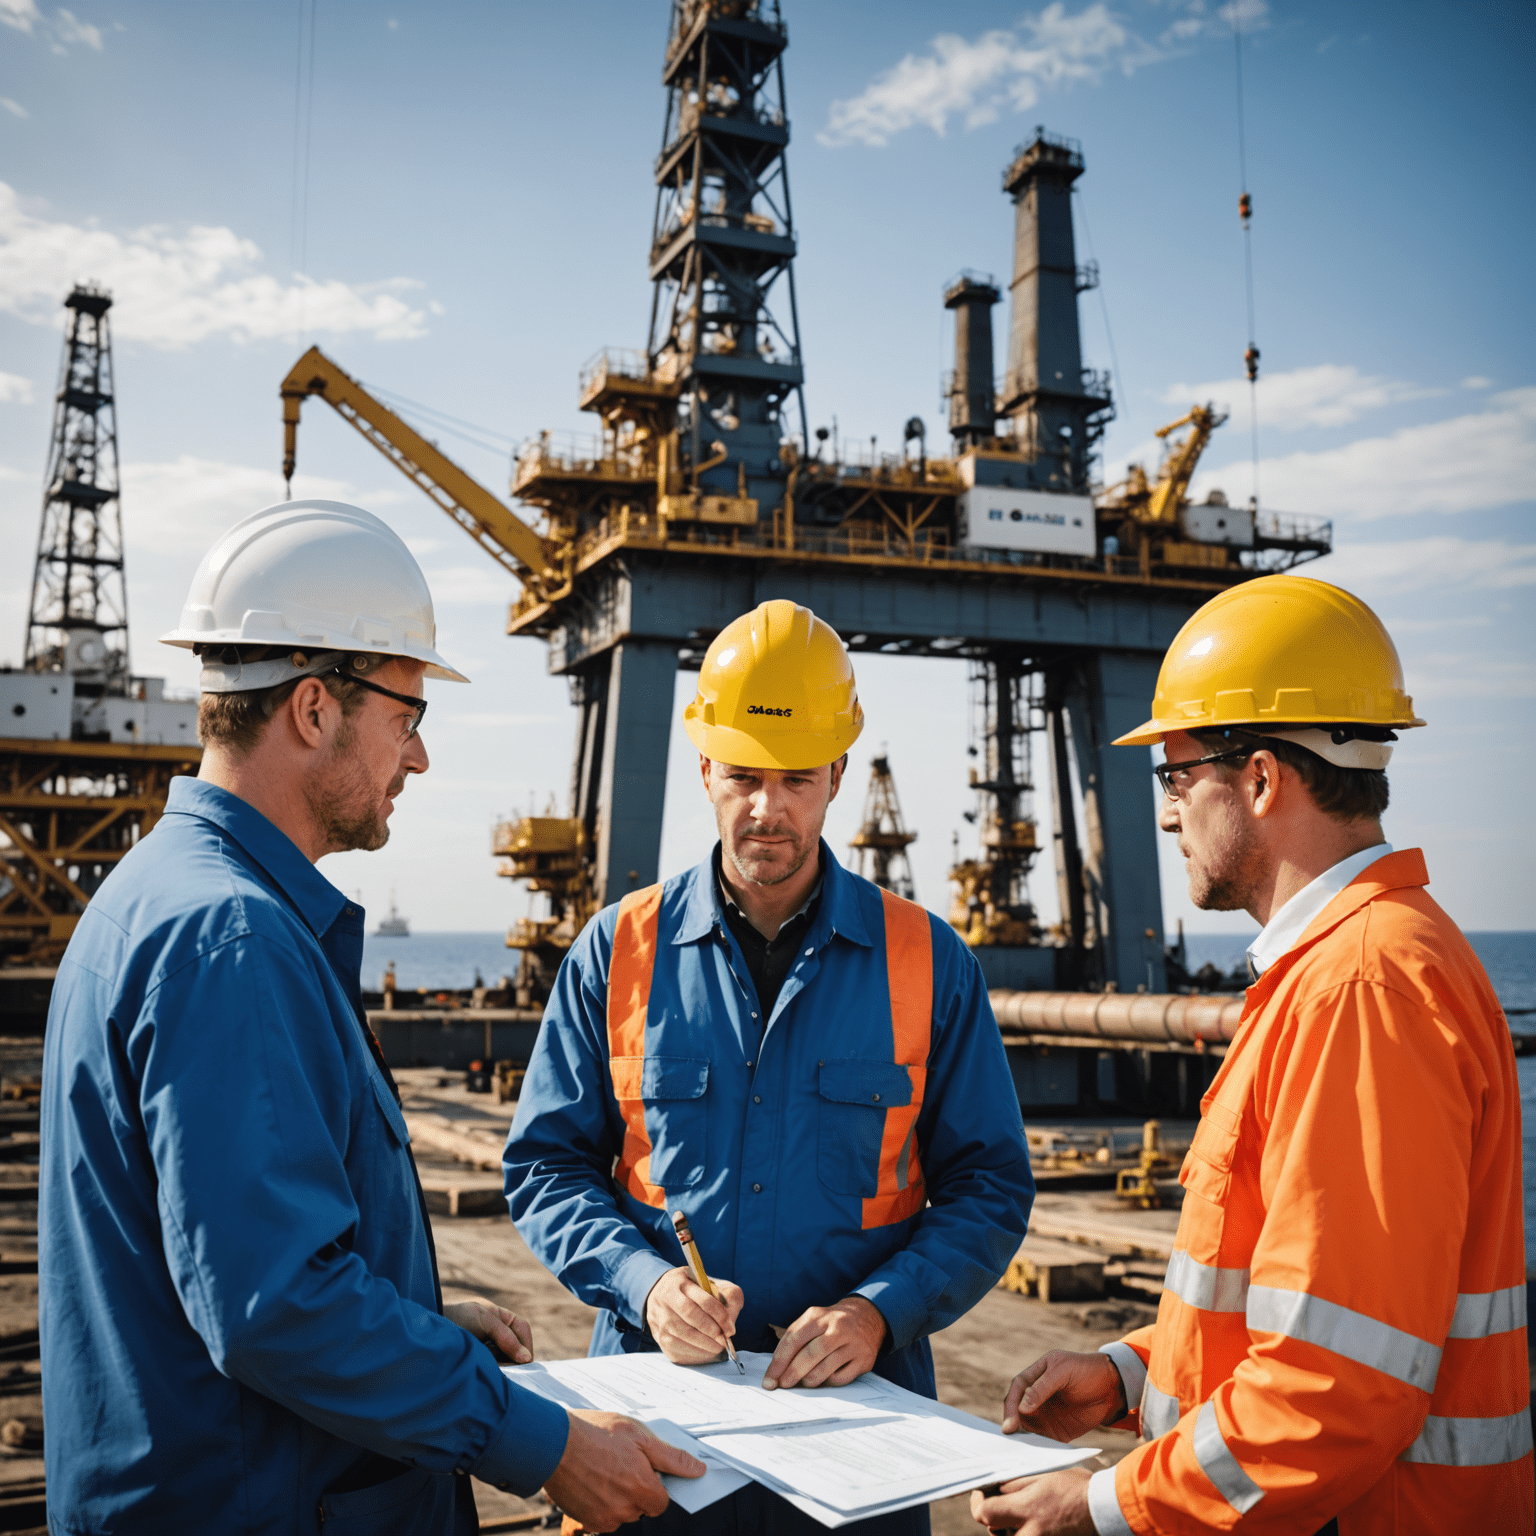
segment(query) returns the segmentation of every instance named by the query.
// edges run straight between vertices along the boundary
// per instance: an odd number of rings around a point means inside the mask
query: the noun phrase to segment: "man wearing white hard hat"
[[[459,1536],[477,1529],[470,1475],[526,1495],[541,1487],[598,1529],[668,1505],[655,1468],[694,1475],[703,1468],[618,1415],[572,1415],[508,1383],[487,1343],[522,1361],[533,1358],[528,1323],[484,1301],[443,1307],[431,1237],[396,1086],[360,1007],[363,913],[313,867],[328,852],[382,847],[406,779],[429,768],[421,734],[424,677],[467,681],[437,653],[431,592],[405,544],[373,514],[341,503],[301,500],[258,511],[221,536],[199,566],[179,626],[163,639],[201,656],[200,776],[173,780],[164,816],[91,901],[60,965],[45,1039],[40,1190],[40,1314],[50,1528],[58,1531],[367,1532],[372,1536]]]

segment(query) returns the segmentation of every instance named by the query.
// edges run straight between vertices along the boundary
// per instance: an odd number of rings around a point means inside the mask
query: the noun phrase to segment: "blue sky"
[[[598,347],[642,345],[650,300],[645,276],[667,10],[661,0],[437,5],[317,2],[311,99],[295,91],[311,6],[0,3],[0,660],[19,661],[65,292],[80,277],[113,287],[135,668],[193,685],[188,658],[153,643],[175,620],[194,564],[220,528],[280,495],[277,384],[303,345],[316,340],[358,377],[501,433],[485,449],[444,436],[443,445],[495,489],[504,489],[510,443],[539,430],[590,431],[576,407],[576,370]],[[1427,848],[1434,891],[1467,928],[1536,928],[1536,834],[1510,770],[1533,746],[1536,424],[1529,270],[1533,23],[1528,5],[1242,3],[1261,393],[1259,487],[1268,508],[1335,519],[1337,550],[1315,573],[1360,592],[1388,621],[1428,728],[1398,748],[1388,837]],[[785,2],[797,269],[811,421],[894,448],[902,421],[920,412],[944,441],[936,381],[949,359],[940,287],[962,265],[1008,275],[1012,216],[998,173],[1036,122],[1083,141],[1078,240],[1104,277],[1082,304],[1086,362],[1114,371],[1119,414],[1104,443],[1107,477],[1156,452],[1151,430],[1207,397],[1233,407],[1196,484],[1246,496],[1250,475],[1231,13],[1189,0],[1047,5]],[[486,853],[493,819],[564,798],[574,717],[537,644],[501,634],[512,582],[337,418],[311,403],[301,435],[298,491],[354,498],[389,519],[415,547],[438,595],[441,647],[476,679],[473,689],[434,685],[431,774],[404,796],[387,850],[327,860],[323,871],[379,908],[391,889],[422,928],[500,928],[527,908]],[[943,911],[952,831],[965,830],[966,685],[957,663],[860,659],[870,751],[887,742],[912,823],[920,897]],[[681,732],[675,734],[662,868],[681,870],[706,848],[711,828]],[[1249,920],[1193,913],[1165,848],[1167,926],[1242,930]],[[856,751],[850,783],[828,823],[836,847],[856,825],[869,756]],[[309,100],[307,196],[295,129]],[[1054,909],[1052,872],[1041,870],[1040,905]]]

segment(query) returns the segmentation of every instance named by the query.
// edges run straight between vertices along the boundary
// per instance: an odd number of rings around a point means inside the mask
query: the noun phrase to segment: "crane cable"
[[[1234,37],[1237,120],[1240,178],[1239,211],[1244,240],[1248,342],[1244,358],[1250,389],[1250,409],[1252,468],[1251,508],[1257,514],[1259,497],[1259,448],[1257,387],[1260,353],[1254,338],[1256,333],[1251,235],[1252,199],[1249,192],[1246,165],[1245,113],[1242,62],[1240,8],[1234,5],[1232,12]]]

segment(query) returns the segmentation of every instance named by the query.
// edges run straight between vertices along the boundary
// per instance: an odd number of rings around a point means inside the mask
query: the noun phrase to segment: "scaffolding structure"
[[[849,847],[855,851],[853,871],[883,888],[909,900],[916,900],[915,887],[907,851],[919,834],[906,828],[888,758],[883,752],[871,760],[871,773],[860,828],[850,840]]]

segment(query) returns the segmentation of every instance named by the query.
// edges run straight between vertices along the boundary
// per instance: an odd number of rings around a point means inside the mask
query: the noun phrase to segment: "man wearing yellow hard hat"
[[[996,1284],[1023,1237],[1034,1192],[1017,1098],[978,963],[946,922],[842,869],[819,833],[864,720],[850,661],[836,633],[807,609],[779,599],[735,620],[710,645],[685,723],[720,830],[715,850],[689,873],[628,896],[590,922],[558,974],[504,1158],[511,1214],[531,1249],[577,1296],[600,1309],[592,1353],[661,1349],[674,1362],[710,1361],[724,1346],[774,1353],[765,1386],[843,1384],[869,1369],[931,1397],[936,1389],[927,1335],[953,1322]],[[775,1535],[821,1527],[756,1483],[693,1517],[675,1507],[646,1530]],[[670,1216],[685,1215],[718,1299],[690,1279]],[[849,1528],[880,1535],[928,1531],[927,1510],[916,1508]]]
[[[1205,604],[1174,639],[1158,679],[1152,718],[1119,744],[1163,744],[1161,828],[1177,836],[1197,906],[1248,912],[1263,930],[1251,947],[1243,1023],[1202,1103],[1202,1117],[1180,1177],[1186,1194],[1156,1323],[1093,1355],[1052,1351],[1015,1378],[1003,1423],[1065,1439],[1121,1420],[1145,1442],[1110,1471],[1053,1474],[972,1499],[977,1521],[993,1529],[1120,1535],[1213,1530],[1356,1533],[1529,1532],[1534,1524],[1519,1100],[1510,1033],[1486,976],[1459,930],[1428,894],[1424,855],[1385,843],[1386,768],[1398,730],[1418,725],[1391,639],[1373,612],[1351,594],[1314,580],[1275,575],[1246,582]]]

